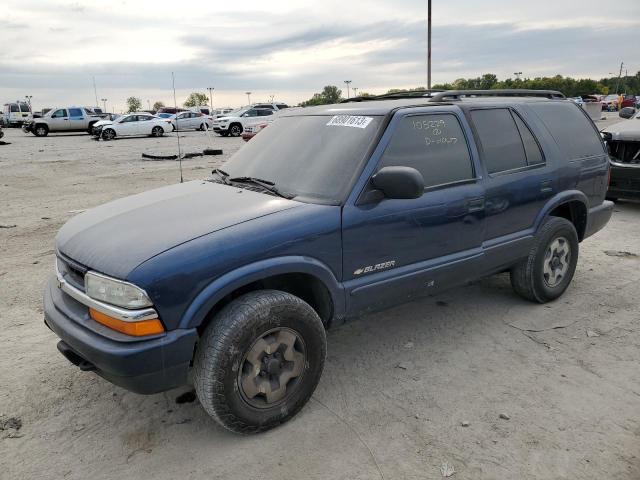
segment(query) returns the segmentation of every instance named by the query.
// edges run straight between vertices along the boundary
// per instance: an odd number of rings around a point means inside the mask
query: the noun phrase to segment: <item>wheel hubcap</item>
[[[569,243],[565,237],[558,237],[551,242],[545,254],[543,274],[546,285],[550,287],[555,287],[564,279],[568,271],[571,258],[571,252]]]
[[[239,389],[244,400],[251,406],[258,408],[267,408],[290,397],[299,384],[304,372],[306,357],[304,342],[298,333],[288,328],[278,328],[267,332],[255,341],[243,359],[239,372],[238,381]]]

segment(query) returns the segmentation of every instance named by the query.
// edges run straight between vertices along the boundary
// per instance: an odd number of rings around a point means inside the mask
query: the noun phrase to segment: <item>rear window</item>
[[[28,104],[24,103],[19,105],[22,112],[30,112],[30,108]]]
[[[604,148],[601,139],[594,127],[580,107],[570,102],[542,102],[530,104],[530,108],[538,115],[554,139],[567,160],[573,160],[593,156],[604,155]]]

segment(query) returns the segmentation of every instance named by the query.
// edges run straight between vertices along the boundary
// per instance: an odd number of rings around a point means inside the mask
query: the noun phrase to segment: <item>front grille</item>
[[[610,155],[619,162],[623,163],[640,164],[640,141],[609,141],[608,143]]]
[[[56,260],[59,272],[65,280],[75,287],[84,292],[84,276],[87,270],[86,268],[70,259],[59,255]]]

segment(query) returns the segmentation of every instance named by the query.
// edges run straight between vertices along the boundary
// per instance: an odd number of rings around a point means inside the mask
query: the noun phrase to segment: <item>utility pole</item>
[[[427,69],[428,67],[427,90],[431,90],[432,80],[432,68],[431,64],[432,60],[432,0],[428,0],[428,64]]]
[[[213,87],[208,87],[207,90],[209,91],[210,101],[210,108],[213,109],[213,102],[212,98],[213,94],[213,90],[215,90],[215,88]]]
[[[97,91],[96,87],[95,76],[93,76],[93,84],[95,99],[95,106],[98,106],[98,100]]]
[[[248,98],[248,106],[252,105],[251,104],[250,97],[252,92],[248,91],[249,92],[245,92]]]
[[[101,100],[103,103],[104,108],[103,113],[107,113],[106,104],[107,100],[106,98],[102,98]]]
[[[150,101],[149,99],[147,100],[148,104],[148,110],[151,110]]]
[[[616,94],[620,93],[619,92],[619,89],[622,72],[624,66],[624,62],[621,62],[618,78],[616,86]]]
[[[345,80],[344,83],[346,84],[347,88],[347,97],[349,100],[350,96],[350,92],[349,87],[352,82],[351,80]]]

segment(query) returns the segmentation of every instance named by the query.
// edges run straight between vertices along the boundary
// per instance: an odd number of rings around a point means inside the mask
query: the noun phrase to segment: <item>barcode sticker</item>
[[[339,126],[359,128],[364,129],[370,124],[373,119],[372,117],[361,116],[343,115],[337,115],[332,117],[330,121],[325,125],[330,126]]]

